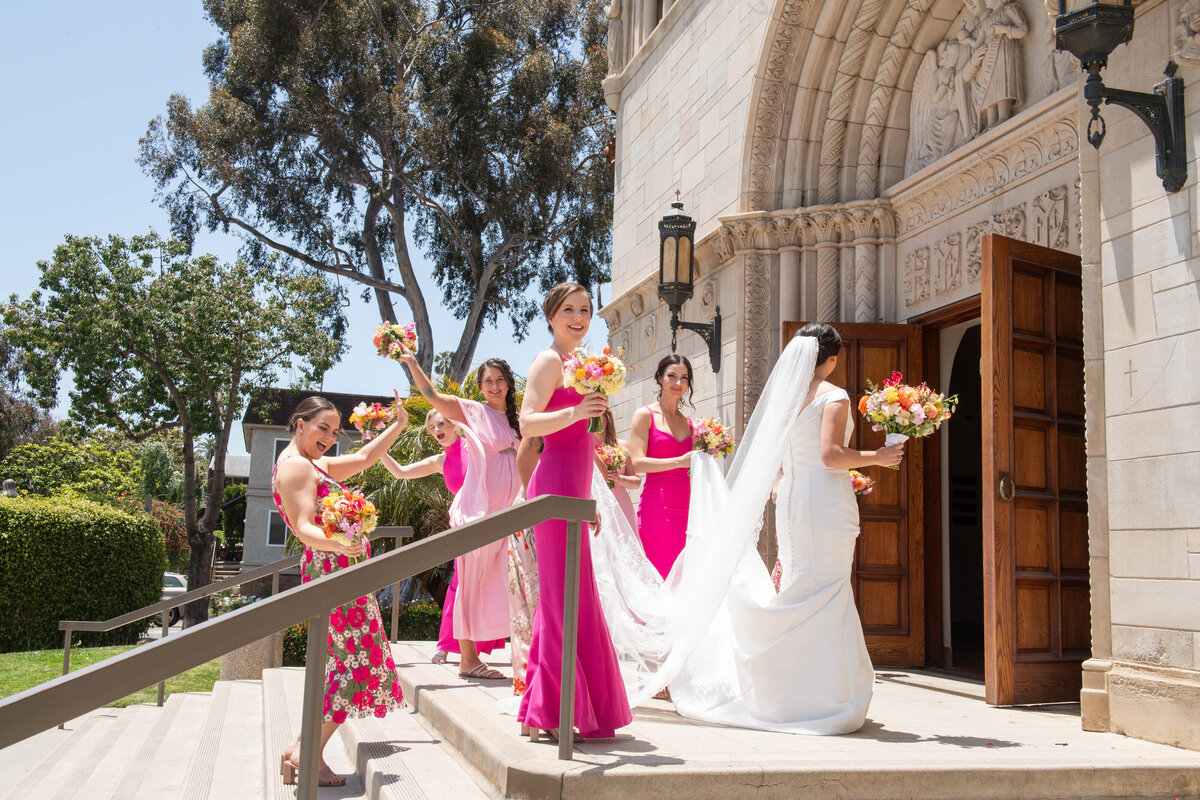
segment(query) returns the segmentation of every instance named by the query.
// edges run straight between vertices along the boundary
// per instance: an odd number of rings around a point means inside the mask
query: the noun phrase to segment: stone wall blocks
[[[1139,530],[1135,531],[1114,529],[1109,534],[1109,552],[1110,574],[1115,578],[1148,578],[1159,579],[1188,578],[1187,553],[1187,530]]]
[[[1200,617],[1195,612],[1200,606],[1200,581],[1182,580],[1126,579],[1114,577],[1111,581],[1112,611],[1112,624],[1117,625],[1163,628],[1196,632],[1200,630]]]
[[[1191,632],[1115,625],[1113,629],[1113,658],[1160,666],[1182,668],[1194,668],[1194,636]]]

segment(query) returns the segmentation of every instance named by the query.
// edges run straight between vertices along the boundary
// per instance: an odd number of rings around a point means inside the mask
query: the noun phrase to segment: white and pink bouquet
[[[702,451],[716,458],[722,458],[732,453],[734,448],[732,434],[732,429],[724,425],[718,417],[709,418],[694,418],[692,428],[692,449],[696,451]]]
[[[372,341],[379,355],[396,360],[406,351],[415,354],[418,346],[418,339],[414,322],[410,322],[403,325],[387,323],[385,322],[378,327]]]
[[[396,411],[394,406],[385,406],[381,403],[375,402],[369,406],[363,401],[353,409],[349,419],[356,429],[362,433],[362,441],[369,441],[378,433],[382,431],[395,420]]]
[[[889,446],[900,443],[910,438],[918,438],[930,435],[952,416],[958,401],[957,395],[948,397],[933,390],[924,383],[914,387],[903,383],[903,377],[897,370],[878,388],[868,379],[868,392],[859,399],[858,410],[872,425],[872,430],[885,432],[885,444]]]
[[[564,387],[573,388],[582,395],[598,392],[610,397],[624,387],[627,370],[619,355],[613,355],[610,347],[606,346],[600,354],[593,354],[577,347],[571,355],[564,360]],[[603,432],[603,418],[593,417],[589,419],[588,433]]]
[[[617,446],[605,444],[601,444],[596,447],[596,452],[601,462],[607,471],[618,473],[626,466],[628,457],[624,450]],[[613,488],[615,484],[611,481],[606,481],[609,488]]]
[[[365,538],[377,527],[377,512],[375,506],[362,495],[349,489],[330,491],[319,499],[320,520],[325,537],[329,539],[336,539],[349,547],[357,538]]]

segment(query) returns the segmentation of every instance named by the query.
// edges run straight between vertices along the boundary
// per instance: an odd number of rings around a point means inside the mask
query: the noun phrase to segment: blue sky
[[[162,113],[170,93],[184,93],[197,106],[207,97],[207,82],[201,70],[200,53],[218,37],[197,0],[122,0],[116,3],[6,0],[0,4],[0,175],[5,190],[0,194],[0,239],[6,246],[0,258],[0,296],[26,296],[38,286],[37,260],[47,259],[65,235],[131,235],[152,229],[168,233],[167,217],[154,201],[152,184],[136,164],[138,142],[150,119]],[[407,387],[401,370],[379,360],[369,342],[378,320],[374,307],[359,301],[360,286],[349,287],[349,354],[325,377],[325,389],[349,393],[388,394],[394,382]],[[506,359],[523,374],[537,352],[548,343],[535,323],[530,339],[516,344],[506,323],[498,329],[485,331],[476,352],[476,362],[495,355]],[[432,319],[437,349],[454,349],[462,325],[439,306]],[[231,236],[202,234],[196,250],[234,259],[240,242]],[[424,263],[419,263],[426,297],[440,297]],[[601,344],[607,336],[603,321],[597,318],[589,339]],[[401,303],[396,310],[402,321],[412,317]],[[65,388],[56,415],[65,415]],[[242,450],[239,431],[230,452]]]

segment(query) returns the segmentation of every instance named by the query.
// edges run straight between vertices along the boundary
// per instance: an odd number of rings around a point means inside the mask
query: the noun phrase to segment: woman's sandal
[[[294,785],[296,781],[296,776],[299,770],[299,765],[288,758],[288,753],[281,754],[280,767],[280,775],[285,785]],[[336,787],[345,786],[346,778],[329,771],[328,776],[321,775],[318,782],[318,786]]]
[[[481,663],[465,673],[459,671],[459,677],[464,679],[469,678],[488,680],[507,680],[506,676],[484,663]]]
[[[437,650],[431,659],[431,663],[436,664],[443,664],[447,663],[448,653],[442,650]]]

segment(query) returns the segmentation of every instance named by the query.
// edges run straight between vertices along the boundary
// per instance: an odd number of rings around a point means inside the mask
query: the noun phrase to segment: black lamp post
[[[677,330],[681,328],[699,333],[708,345],[711,366],[714,372],[719,372],[721,359],[720,346],[721,318],[718,306],[712,323],[706,324],[680,321],[678,317],[683,304],[692,296],[694,290],[693,267],[695,220],[683,213],[683,204],[678,199],[679,191],[672,207],[675,211],[665,216],[658,224],[660,232],[660,259],[658,295],[668,306],[671,312],[671,351],[675,352],[677,344]]]
[[[1187,177],[1184,114],[1184,81],[1174,76],[1178,65],[1170,61],[1165,70],[1166,80],[1155,86],[1153,93],[1114,89],[1104,85],[1100,72],[1107,64],[1107,58],[1114,48],[1132,39],[1134,12],[1132,0],[1058,0],[1059,12],[1056,23],[1056,45],[1058,50],[1068,51],[1077,56],[1088,75],[1083,96],[1092,109],[1086,138],[1097,149],[1105,137],[1106,127],[1098,109],[1101,103],[1118,105],[1129,109],[1145,122],[1154,136],[1156,149],[1156,171],[1168,193],[1182,189]]]

